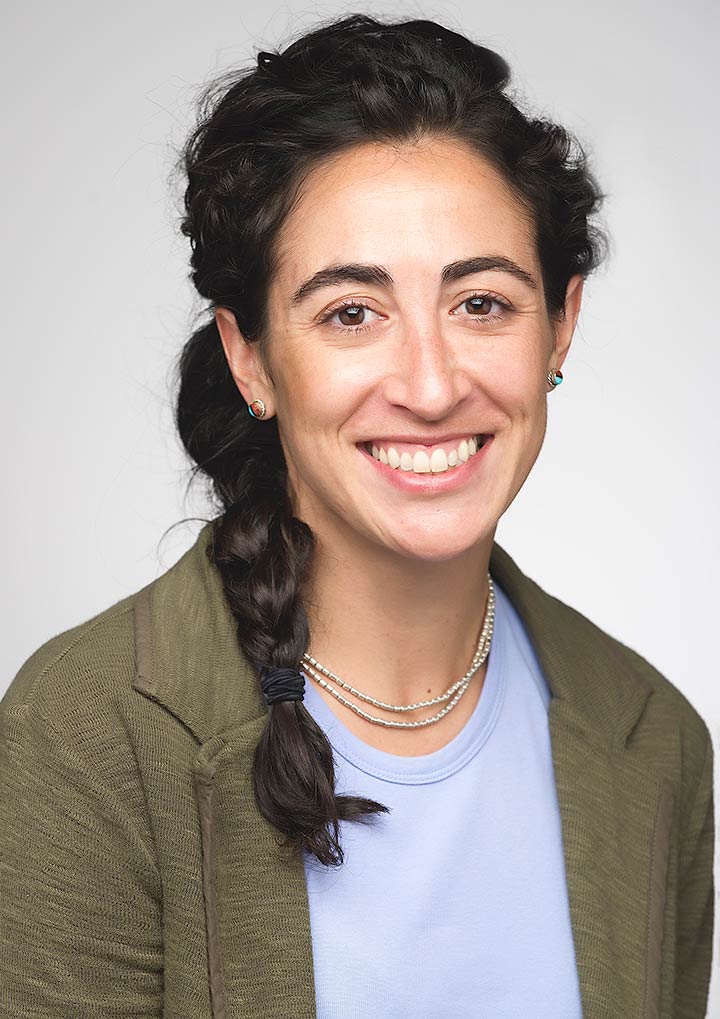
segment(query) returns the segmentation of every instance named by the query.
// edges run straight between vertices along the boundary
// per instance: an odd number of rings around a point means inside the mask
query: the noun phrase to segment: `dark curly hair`
[[[187,181],[181,230],[191,241],[192,279],[199,293],[210,302],[210,319],[189,338],[178,360],[179,383],[175,413],[180,438],[193,462],[190,481],[203,472],[211,498],[221,504],[208,554],[220,572],[227,601],[236,620],[238,643],[255,666],[299,667],[311,635],[302,595],[316,543],[309,525],[295,517],[287,489],[287,469],[275,419],[254,421],[231,375],[214,316],[216,307],[230,308],[246,341],[258,343],[258,354],[266,368],[267,292],[277,267],[278,236],[308,174],[324,160],[367,141],[397,144],[440,137],[467,142],[498,171],[534,223],[548,314],[563,317],[566,287],[573,274],[587,275],[601,262],[607,243],[603,230],[589,222],[604,198],[588,168],[586,154],[575,138],[560,125],[525,115],[507,92],[510,70],[502,56],[431,20],[384,21],[353,13],[315,28],[278,53],[259,52],[253,68],[221,75],[202,93],[196,126],[182,149],[180,165]],[[388,808],[367,798],[336,796],[332,749],[327,738],[300,700],[272,703],[252,766],[257,807],[293,850],[304,849],[326,865],[342,864],[339,820],[362,821]]]

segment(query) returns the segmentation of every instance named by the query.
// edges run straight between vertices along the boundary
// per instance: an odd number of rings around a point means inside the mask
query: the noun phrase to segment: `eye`
[[[337,314],[345,315],[346,321],[335,327],[337,332],[358,333],[372,327],[369,323],[365,323],[365,311],[372,311],[367,304],[352,300],[347,300],[329,310],[321,320],[323,324],[329,322]]]
[[[482,322],[495,323],[502,320],[512,309],[511,305],[498,295],[488,292],[479,292],[468,297],[457,307],[462,308],[467,306],[471,309],[469,317]],[[498,310],[492,311],[493,304]]]

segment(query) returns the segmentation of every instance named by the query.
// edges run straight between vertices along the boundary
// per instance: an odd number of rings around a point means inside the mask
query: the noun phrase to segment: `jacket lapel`
[[[169,708],[198,740],[194,769],[202,838],[209,974],[214,1019],[286,1018],[315,1019],[312,944],[306,882],[301,858],[293,860],[279,845],[281,838],[256,810],[251,781],[252,754],[265,722],[265,709],[252,666],[237,644],[234,622],[225,602],[219,575],[205,554],[213,522],[209,522],[177,565],[138,593],[135,601],[137,666],[134,688]],[[658,1016],[665,878],[672,811],[671,786],[638,767],[626,745],[652,691],[651,685],[598,627],[528,579],[501,547],[494,543],[489,570],[511,600],[524,623],[550,687],[549,728],[562,829],[572,930],[585,1019],[630,1015],[651,1019]]]
[[[253,1017],[315,1019],[315,1009],[312,949],[306,882],[301,861],[294,861],[279,849],[279,837],[255,807],[250,776],[253,752],[265,721],[262,717],[203,744],[196,757],[195,778],[201,812],[203,852],[203,881],[208,931],[211,992],[214,1019],[242,1019]]]
[[[652,1019],[659,1016],[660,976],[668,846],[672,816],[672,790],[667,782],[660,783],[623,758],[622,750],[603,741],[587,724],[587,719],[564,700],[550,701],[549,724],[558,801],[561,815],[571,919],[585,1017],[635,1016]]]
[[[629,657],[588,619],[549,594],[521,572],[503,548],[494,545],[490,571],[509,596],[522,619],[551,689],[549,727],[557,795],[560,811],[572,929],[585,1018],[596,1019],[621,1015],[653,1019],[659,1015],[660,976],[665,886],[673,802],[671,785],[638,767],[626,745],[653,691],[650,682],[630,665]]]
[[[256,809],[251,780],[252,754],[264,726],[266,710],[251,663],[238,647],[233,619],[224,599],[220,577],[205,553],[211,534],[211,524],[205,525],[196,542],[172,568],[137,594],[135,604],[137,669],[133,687],[177,715],[199,743],[194,760],[194,781],[200,819],[209,980],[213,1019],[316,1019],[314,980],[308,898],[302,860],[292,860],[279,846],[281,838]]]

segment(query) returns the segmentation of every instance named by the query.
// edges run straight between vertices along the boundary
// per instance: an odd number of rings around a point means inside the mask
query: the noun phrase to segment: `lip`
[[[471,431],[459,433],[449,433],[442,435],[432,436],[428,434],[420,436],[409,434],[390,436],[383,435],[370,437],[362,442],[389,444],[393,442],[404,442],[419,445],[430,446],[448,441],[460,441],[483,433]]]
[[[476,453],[460,466],[449,469],[443,472],[414,474],[414,472],[391,467],[375,459],[365,448],[363,443],[357,443],[356,448],[373,469],[377,471],[379,477],[400,491],[433,494],[440,494],[453,491],[471,481],[483,465],[488,450],[492,444],[494,436],[490,435]],[[395,441],[411,441],[398,439]]]

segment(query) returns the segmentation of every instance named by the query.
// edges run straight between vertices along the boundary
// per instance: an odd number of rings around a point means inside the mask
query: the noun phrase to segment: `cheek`
[[[343,439],[343,429],[358,404],[362,403],[362,392],[346,377],[325,369],[298,371],[295,381],[290,380],[278,410],[278,426],[285,455],[296,463],[300,473],[320,476],[329,469],[320,467],[322,462],[333,464],[332,458],[347,439]]]
[[[542,418],[546,410],[545,391],[545,378],[541,365],[526,359],[515,361],[509,360],[502,365],[492,383],[485,381],[484,387],[499,407],[512,419],[521,420]]]
[[[518,323],[517,329],[489,337],[482,346],[478,356],[473,359],[471,370],[479,387],[495,396],[499,404],[513,407],[530,414],[546,392],[546,364],[549,349],[547,335],[536,321]]]
[[[297,386],[291,381],[293,410],[304,420],[303,429],[315,435],[318,440],[325,443],[334,441],[358,408],[363,406],[373,388],[372,365],[368,365],[369,358],[354,358],[348,354],[343,357],[329,357],[308,359],[297,371],[298,379]]]
[[[309,351],[290,349],[283,360],[282,371],[275,375],[275,388],[279,425],[282,429],[282,419],[293,423],[284,430],[289,437],[291,432],[295,434],[294,442],[299,442],[301,435],[323,429],[328,421],[335,419],[343,400],[343,393],[349,391],[344,381],[326,358],[315,356]]]

